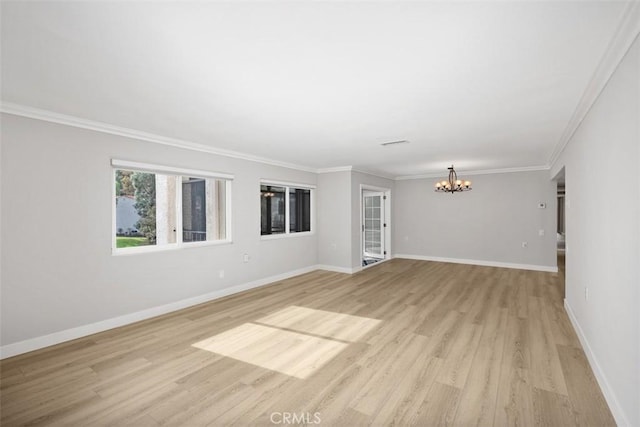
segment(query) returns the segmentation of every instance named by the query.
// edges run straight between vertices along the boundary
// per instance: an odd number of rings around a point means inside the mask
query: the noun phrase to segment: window
[[[115,188],[114,206],[114,249],[119,252],[144,251],[141,247],[170,248],[191,245],[197,242],[204,243],[223,242],[230,241],[230,177],[226,175],[218,175],[202,171],[192,171],[113,160]]]
[[[286,188],[277,186],[265,185],[261,185],[261,234],[264,235],[286,233],[286,229],[285,225],[286,221],[286,202],[285,198],[286,192]]]
[[[311,190],[307,189],[289,188],[289,210],[290,212],[289,219],[290,229],[289,227],[290,233],[310,231],[311,229]]]
[[[263,182],[261,185],[260,200],[261,204],[261,235],[284,235],[296,233],[308,232],[312,232],[312,188],[303,186]]]

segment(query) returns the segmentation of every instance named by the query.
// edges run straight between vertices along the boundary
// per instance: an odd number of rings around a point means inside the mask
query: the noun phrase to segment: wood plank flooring
[[[398,259],[376,265],[354,275],[317,271],[195,307],[6,360],[0,362],[1,425],[130,426],[266,425],[318,423],[328,426],[378,425],[541,426],[616,425],[563,308],[563,275],[559,274]]]

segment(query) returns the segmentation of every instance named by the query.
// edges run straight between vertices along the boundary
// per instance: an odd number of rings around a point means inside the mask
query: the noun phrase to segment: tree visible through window
[[[181,243],[213,241],[226,239],[226,216],[227,180],[211,178],[174,175],[131,170],[115,169],[116,207],[116,227],[115,231],[116,248],[123,248],[135,246],[166,245]]]
[[[156,241],[156,210],[155,175],[150,173],[122,170],[116,170],[116,225],[117,247],[124,247],[154,245]]]

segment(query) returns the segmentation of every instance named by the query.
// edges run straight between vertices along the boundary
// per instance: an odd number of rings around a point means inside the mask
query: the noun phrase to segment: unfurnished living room
[[[280,426],[640,426],[640,2],[633,1],[143,1],[1,1],[0,242],[0,422],[1,426]]]

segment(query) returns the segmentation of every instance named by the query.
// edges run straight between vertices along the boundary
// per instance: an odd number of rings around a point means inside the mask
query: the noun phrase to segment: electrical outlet
[[[545,230],[543,229],[539,229],[539,236],[544,236],[545,234]]]
[[[522,241],[522,248],[527,248],[528,246],[528,242],[524,241],[523,243]]]
[[[243,256],[243,262],[245,263],[249,262],[250,258],[248,254],[245,253]]]

